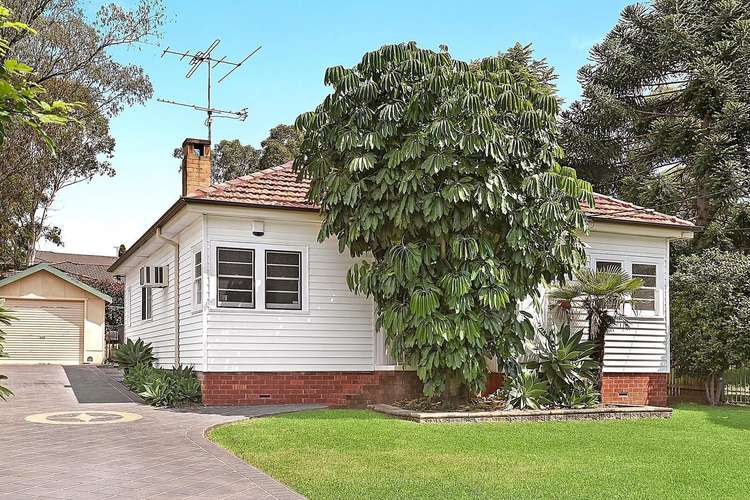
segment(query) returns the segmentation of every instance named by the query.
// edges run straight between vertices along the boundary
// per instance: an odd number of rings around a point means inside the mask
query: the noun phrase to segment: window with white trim
[[[664,266],[660,260],[647,258],[629,257],[612,258],[607,256],[593,258],[593,266],[596,271],[605,271],[614,267],[621,270],[625,270],[631,277],[642,280],[642,287],[633,293],[630,304],[624,306],[624,313],[628,315],[657,316],[663,314],[663,298],[664,294],[662,289]]]
[[[149,287],[141,287],[141,320],[148,320],[152,319],[152,309],[153,297],[152,295],[153,289]]]
[[[254,281],[255,253],[253,249],[217,247],[217,306],[225,308],[245,308],[250,309],[255,308],[255,285]]]
[[[201,306],[203,301],[202,265],[202,251],[198,250],[193,253],[193,305],[195,309]]]
[[[655,312],[657,307],[656,298],[657,300],[657,268],[656,264],[646,264],[633,262],[631,276],[641,280],[642,284],[641,288],[637,290],[633,293],[632,302],[634,309],[639,312],[644,311]]]
[[[293,251],[265,250],[265,309],[279,309],[302,310],[302,256],[301,252]]]

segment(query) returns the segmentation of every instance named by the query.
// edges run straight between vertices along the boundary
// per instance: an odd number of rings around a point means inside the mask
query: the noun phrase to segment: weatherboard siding
[[[319,223],[313,220],[305,221],[265,220],[265,233],[261,238],[252,235],[252,217],[209,217],[207,225],[208,245],[210,258],[207,263],[209,275],[207,350],[207,371],[370,371],[374,369],[374,345],[373,304],[366,298],[354,295],[346,286],[346,274],[353,261],[347,254],[339,254],[337,242],[331,240],[318,244]],[[216,261],[215,248],[221,246],[230,247],[234,244],[242,244],[256,248],[256,259],[265,248],[302,251],[303,283],[302,310],[237,310],[216,308]],[[263,286],[262,270],[256,273],[256,292]]]
[[[644,314],[628,315],[628,325],[618,324],[607,334],[605,341],[604,372],[668,373],[670,368],[669,347],[669,244],[667,239],[662,237],[646,237],[593,232],[583,240],[589,245],[586,251],[591,266],[597,260],[619,259],[657,264],[657,285],[659,297],[659,310],[650,317]],[[578,323],[582,328],[586,324],[582,321]]]
[[[180,255],[180,361],[203,372],[370,371],[389,363],[383,359],[382,336],[375,336],[373,305],[367,298],[354,295],[346,286],[346,274],[353,261],[346,253],[340,255],[336,241],[317,242],[319,222],[313,213],[247,209],[218,215],[211,211],[179,233]],[[657,263],[660,270],[658,281],[661,297],[661,311],[651,317],[631,316],[628,326],[618,325],[608,335],[605,348],[605,372],[665,373],[669,371],[668,302],[668,238],[637,236],[593,231],[585,240],[591,265],[597,259],[627,259]],[[263,310],[259,302],[254,309],[230,309],[216,307],[216,247],[237,247],[254,248],[258,260],[266,249],[294,250],[302,253],[303,283],[302,310]],[[152,344],[160,366],[172,366],[174,359],[174,272],[172,247],[165,244],[140,264],[169,266],[169,287],[153,291],[153,319],[140,320],[140,291],[137,268],[127,276],[126,315],[126,335],[130,338],[140,337]],[[199,248],[203,251],[203,306],[193,306],[193,251]],[[263,266],[256,265],[256,296],[262,296]],[[264,235],[253,236],[253,220],[264,222]]]
[[[143,262],[139,266],[169,266],[168,273],[168,286],[163,288],[154,288],[152,294],[152,318],[147,320],[141,320],[141,290],[137,268],[132,272],[126,275],[127,303],[126,314],[127,312],[126,338],[131,339],[139,338],[151,344],[154,355],[157,359],[157,366],[164,367],[171,367],[174,363],[174,260],[174,252],[171,246],[165,245]]]
[[[197,369],[202,369],[205,361],[204,348],[203,307],[193,305],[193,275],[194,271],[193,260],[194,252],[203,248],[202,220],[199,220],[179,234],[180,251],[180,364],[189,365]]]

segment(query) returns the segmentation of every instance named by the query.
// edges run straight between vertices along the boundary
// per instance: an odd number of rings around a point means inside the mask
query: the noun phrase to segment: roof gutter
[[[113,273],[142,246],[152,237],[155,231],[162,227],[174,217],[186,204],[185,198],[179,198],[139,239],[119,257],[117,259],[108,269],[108,271]]]
[[[157,227],[155,235],[160,240],[173,247],[174,251],[173,267],[174,271],[174,305],[173,309],[174,313],[174,367],[180,367],[180,328],[179,317],[180,295],[180,285],[179,281],[180,271],[179,252],[180,248],[179,243],[162,235],[161,227]]]

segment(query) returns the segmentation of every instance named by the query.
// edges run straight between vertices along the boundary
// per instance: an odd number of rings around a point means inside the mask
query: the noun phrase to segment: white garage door
[[[4,363],[34,363],[79,364],[81,360],[81,343],[83,328],[84,309],[83,302],[7,299],[6,306],[17,319],[9,326],[1,327],[5,333],[5,350],[9,357],[0,359]]]

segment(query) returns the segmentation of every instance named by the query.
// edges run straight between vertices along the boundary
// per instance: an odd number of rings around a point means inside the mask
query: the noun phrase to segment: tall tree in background
[[[348,250],[352,256],[373,256],[352,266],[347,277],[354,292],[372,296],[377,306],[377,325],[386,333],[392,353],[416,368],[427,395],[443,395],[450,400],[459,400],[484,387],[488,370],[486,360],[496,355],[501,362],[510,361],[522,350],[522,341],[534,332],[533,325],[519,307],[526,297],[538,297],[540,283],[564,279],[584,257],[577,234],[587,226],[578,199],[591,199],[591,185],[576,178],[574,170],[559,165],[562,152],[557,142],[557,98],[552,84],[553,72],[545,62],[532,60],[530,47],[516,46],[506,53],[469,64],[452,58],[445,46],[438,52],[419,48],[413,43],[386,46],[366,54],[354,68],[330,67],[324,81],[334,89],[314,111],[300,115],[296,123],[306,134],[294,168],[311,180],[310,199],[320,204],[323,219],[319,240],[336,236],[341,251]]]
[[[9,127],[6,131],[6,139],[0,155],[0,205],[4,207],[0,217],[0,263],[7,267],[22,267],[32,261],[35,247],[40,238],[61,242],[61,229],[49,226],[47,216],[60,190],[101,175],[115,175],[111,164],[114,142],[109,130],[109,121],[126,107],[142,103],[152,96],[152,85],[140,66],[118,63],[111,54],[115,48],[134,47],[157,36],[163,20],[163,9],[159,0],[142,0],[131,12],[115,4],[103,5],[92,20],[84,13],[84,4],[77,0],[12,0],[7,2],[18,18],[40,33],[34,37],[22,32],[6,32],[9,41],[8,56],[22,60],[35,69],[30,77],[31,81],[45,87],[50,99],[81,103],[81,107],[74,113],[75,125],[45,129],[49,137],[57,146],[55,153],[42,146],[43,137],[27,133],[20,127]]]
[[[237,139],[232,140],[222,140],[213,146],[212,157],[212,183],[219,183],[255,172],[259,170],[259,161],[262,154],[262,150],[257,149],[250,145],[244,145]],[[176,156],[182,156],[182,148],[175,152]]]
[[[259,163],[259,168],[264,169],[274,167],[282,164],[294,159],[299,153],[301,143],[303,138],[302,133],[293,126],[281,124],[270,130],[269,136],[264,140],[261,143],[263,153],[260,158]]]
[[[635,4],[624,8],[617,24],[590,52],[591,63],[579,70],[579,80],[583,88],[583,97],[564,112],[562,117],[563,145],[571,165],[598,189],[650,207],[692,218],[699,226],[708,226],[749,192],[750,183],[750,2],[735,0],[656,0],[648,4]]]
[[[222,140],[218,143],[213,145],[212,156],[212,183],[219,183],[262,170],[280,165],[292,160],[298,155],[303,136],[295,127],[283,124],[279,124],[269,131],[269,136],[261,142],[261,148],[257,149],[251,145],[243,145],[238,139],[230,140]],[[182,148],[176,148],[172,155],[177,158],[182,158]]]

